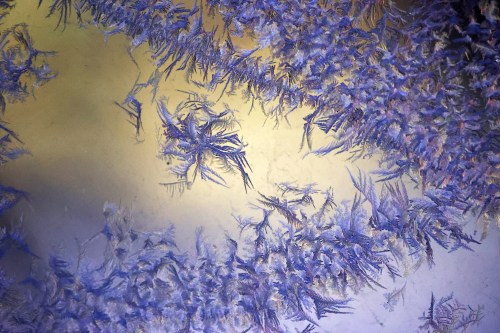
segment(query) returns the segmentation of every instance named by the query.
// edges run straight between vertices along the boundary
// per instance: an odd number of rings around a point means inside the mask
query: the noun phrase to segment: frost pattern
[[[218,250],[204,239],[202,229],[197,230],[194,254],[182,253],[177,249],[173,226],[158,232],[141,232],[134,228],[130,217],[114,205],[106,204],[104,211],[106,223],[102,231],[80,245],[80,253],[75,265],[58,255],[51,255],[47,265],[37,259],[30,275],[19,285],[4,282],[0,296],[0,330],[11,332],[37,331],[143,331],[192,332],[289,332],[286,322],[294,321],[305,326],[304,331],[309,333],[324,317],[352,312],[349,303],[351,297],[363,288],[381,288],[379,281],[383,273],[395,279],[400,276],[399,267],[404,262],[412,263],[430,259],[426,238],[419,235],[419,223],[402,224],[398,219],[401,213],[397,198],[387,191],[384,203],[387,221],[374,223],[373,215],[362,207],[365,195],[361,192],[353,201],[335,202],[331,190],[321,192],[309,186],[303,188],[286,184],[279,184],[277,196],[261,195],[258,205],[261,216],[235,217],[242,233],[239,240],[226,235],[226,244]],[[99,248],[101,243],[105,244],[103,262],[96,262],[84,255],[87,247]],[[2,245],[14,237],[4,234],[0,240]],[[442,237],[454,239],[451,232]],[[32,254],[27,247],[22,247],[26,252]]]
[[[16,133],[9,128],[3,118],[8,104],[23,101],[29,96],[34,93],[34,89],[54,78],[55,74],[51,71],[46,62],[41,62],[38,58],[49,56],[53,53],[41,51],[35,48],[31,37],[28,32],[26,24],[18,24],[0,32],[0,167],[24,154],[29,152],[21,147],[23,143]],[[0,216],[6,210],[11,208],[21,199],[27,196],[24,192],[11,187],[0,184]],[[0,22],[13,6],[13,1],[0,1]]]

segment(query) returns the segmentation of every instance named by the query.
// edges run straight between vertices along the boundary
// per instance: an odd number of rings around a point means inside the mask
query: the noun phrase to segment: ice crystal
[[[435,299],[434,294],[432,294],[430,307],[427,312],[423,314],[420,320],[424,321],[424,324],[419,327],[419,332],[430,332],[443,333],[466,332],[473,326],[478,324],[481,320],[483,316],[483,307],[480,306],[476,309],[464,305],[454,298],[453,294],[446,297],[442,297],[437,303]]]
[[[364,194],[357,195],[353,200],[335,204],[330,189],[322,193],[310,185],[303,188],[280,183],[278,196],[263,195],[256,205],[262,213],[261,217],[242,217],[236,219],[242,229],[240,240],[226,234],[226,245],[218,251],[204,239],[202,228],[196,232],[196,251],[192,254],[180,252],[176,245],[173,226],[157,232],[141,232],[135,229],[130,217],[115,205],[105,204],[106,224],[99,234],[82,243],[75,270],[68,259],[53,254],[46,265],[32,272],[24,281],[30,288],[5,283],[5,293],[19,295],[15,303],[0,307],[0,321],[2,330],[15,332],[30,329],[37,331],[96,331],[130,331],[160,329],[170,332],[287,332],[286,320],[307,324],[305,331],[310,331],[326,316],[351,312],[349,301],[354,294],[366,287],[379,288],[382,275],[397,276],[401,260],[413,262],[428,257],[427,240],[417,237],[411,240],[404,230],[405,226],[390,228],[379,220],[376,224],[371,214],[360,205]],[[84,256],[85,249],[100,240],[105,243],[104,259],[100,262]],[[391,197],[386,202],[387,218],[397,223],[397,197]],[[388,304],[392,308],[396,299],[402,295],[404,287],[388,295]],[[473,321],[464,316],[459,323],[465,325]],[[418,234],[422,226],[416,223],[412,232]],[[311,198],[303,201],[304,193],[311,193]],[[7,237],[1,236],[0,244],[6,244]],[[450,232],[442,237],[454,238]],[[453,319],[458,308],[453,308]]]
[[[498,83],[500,70],[498,40],[498,4],[486,1],[423,1],[403,11],[392,1],[367,1],[362,4],[351,0],[327,1],[236,1],[212,0],[189,7],[169,0],[155,1],[132,0],[128,1],[90,0],[60,1],[52,1],[51,14],[59,10],[60,18],[65,22],[72,2],[80,20],[85,12],[108,34],[123,33],[131,37],[131,47],[148,44],[160,74],[168,76],[174,69],[184,70],[189,81],[197,73],[203,78],[202,82],[190,81],[211,90],[220,86],[233,92],[238,88],[244,89],[247,97],[265,104],[277,101],[277,106],[269,106],[269,115],[291,112],[301,105],[308,105],[313,111],[304,117],[304,144],[312,147],[311,134],[315,128],[334,135],[331,144],[315,151],[320,154],[349,151],[356,157],[382,153],[380,179],[385,180],[408,175],[419,184],[424,194],[431,191],[436,201],[443,202],[462,211],[497,215],[498,206],[498,139],[499,98]],[[236,48],[232,38],[242,36],[255,39],[255,48],[247,50]],[[210,30],[204,20],[204,14],[223,19],[222,34],[215,29]],[[134,112],[135,126],[139,128],[140,112]],[[265,58],[258,51],[266,48],[272,56]],[[211,179],[221,182],[221,178],[213,174]]]
[[[0,31],[0,167],[9,161],[17,158],[28,151],[19,146],[23,143],[15,132],[9,128],[3,118],[8,104],[25,100],[33,91],[37,87],[52,79],[55,75],[45,62],[40,62],[38,58],[53,54],[49,52],[44,52],[35,48],[26,24],[19,24]],[[0,215],[6,210],[14,206],[26,194],[11,187],[0,185]],[[14,5],[12,1],[0,1],[0,21]]]

